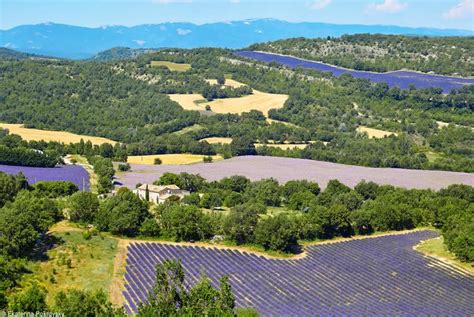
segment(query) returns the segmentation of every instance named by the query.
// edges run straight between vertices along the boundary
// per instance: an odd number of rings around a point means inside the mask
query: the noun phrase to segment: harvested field
[[[359,126],[357,129],[357,132],[362,133],[366,132],[367,133],[369,138],[382,138],[387,137],[391,135],[393,135],[397,136],[398,134],[394,132],[387,131],[363,126]]]
[[[161,154],[157,155],[128,156],[128,163],[135,164],[154,165],[155,159],[158,158],[161,160],[163,165],[174,164],[180,165],[183,164],[190,164],[202,162],[205,155],[185,154]],[[222,160],[222,156],[216,155],[212,157],[213,161]]]
[[[189,64],[169,62],[170,61],[151,61],[151,66],[154,67],[164,66],[168,68],[171,71],[183,72],[188,70],[191,69],[191,65]]]
[[[121,183],[130,188],[134,188],[137,183],[150,183],[157,179],[165,172],[186,172],[200,175],[211,181],[234,175],[242,175],[254,180],[273,177],[281,183],[296,179],[305,179],[318,182],[323,189],[329,180],[336,179],[349,186],[353,187],[362,180],[371,181],[381,184],[389,184],[400,187],[426,189],[424,188],[438,189],[446,187],[452,184],[466,184],[474,187],[474,176],[468,173],[384,168],[371,168],[310,160],[278,157],[250,156],[242,156],[210,164],[152,166],[140,165],[132,165],[132,172],[124,173],[120,178]]]
[[[62,142],[67,144],[72,143],[79,143],[82,138],[86,142],[91,141],[93,145],[99,145],[105,143],[109,143],[113,145],[117,142],[106,138],[90,136],[74,134],[69,132],[59,131],[45,130],[25,128],[22,124],[12,124],[0,123],[0,128],[8,129],[11,134],[16,134],[21,136],[24,140],[31,141],[39,141],[43,140],[47,142],[51,141]]]
[[[225,86],[235,88],[236,88],[246,85],[244,84],[232,79],[226,79],[224,85]],[[207,82],[212,85],[216,85],[218,84],[216,79],[206,79]]]
[[[232,138],[220,137],[208,137],[210,138],[206,138],[199,140],[202,141],[206,141],[210,144],[229,144],[232,142]]]
[[[269,147],[283,149],[281,150],[293,149],[297,148],[298,149],[303,149],[307,147],[309,145],[305,143],[303,144],[267,144],[255,143],[255,147],[257,148],[265,146]]]
[[[288,95],[278,94],[272,94],[258,91],[254,89],[253,94],[237,98],[233,98],[217,99],[210,102],[199,102],[203,100],[202,94],[170,94],[169,96],[171,99],[179,104],[186,110],[205,111],[205,108],[208,104],[211,108],[211,111],[215,113],[231,113],[240,114],[243,112],[248,112],[251,110],[257,110],[262,112],[267,117],[269,109],[281,109],[288,98]],[[237,85],[238,82],[230,80],[225,80],[234,83],[231,85]]]

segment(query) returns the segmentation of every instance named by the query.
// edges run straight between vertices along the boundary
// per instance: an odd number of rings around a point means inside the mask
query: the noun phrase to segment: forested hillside
[[[382,72],[407,69],[425,72],[432,72],[445,75],[474,76],[474,61],[472,53],[474,49],[474,37],[430,37],[359,34],[357,35],[348,35],[337,38],[315,39],[297,38],[252,45],[250,49],[289,55],[327,63],[352,69],[369,71]]]
[[[0,121],[25,124],[30,127],[68,131],[81,134],[107,137],[125,143],[129,155],[173,153],[221,154],[225,157],[254,154],[298,157],[366,166],[474,171],[474,113],[474,87],[466,87],[444,95],[440,89],[401,90],[344,75],[338,78],[312,70],[291,70],[274,65],[266,65],[237,58],[229,50],[211,49],[177,50],[169,49],[142,55],[134,59],[101,63],[92,61],[10,60],[0,61]],[[269,122],[260,111],[252,111],[241,114],[216,114],[211,111],[185,111],[166,94],[187,93],[205,94],[217,89],[205,79],[219,79],[225,81],[224,75],[264,92],[290,95],[283,108],[270,111],[269,116],[276,121]],[[192,68],[184,72],[174,72],[165,67],[151,67],[150,63],[157,60],[191,64]],[[268,147],[255,148],[253,144],[258,143],[308,143],[305,149],[284,150]],[[389,137],[375,139],[361,133],[360,127],[378,128],[393,134]],[[198,140],[208,137],[231,137],[234,141],[229,145],[213,145]],[[438,46],[446,47],[445,40],[439,40]],[[221,97],[235,96],[223,92]],[[464,45],[471,45],[469,38]]]

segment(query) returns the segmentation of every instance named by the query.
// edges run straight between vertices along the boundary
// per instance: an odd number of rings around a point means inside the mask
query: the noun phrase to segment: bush
[[[163,235],[176,241],[196,241],[208,238],[212,235],[207,218],[199,208],[195,206],[173,205],[162,205],[158,207],[157,213],[161,231]]]
[[[99,209],[99,201],[96,195],[92,193],[88,192],[77,192],[69,198],[69,214],[70,220],[74,222],[78,222],[88,224],[93,223],[95,217]]]
[[[204,156],[203,158],[203,162],[206,163],[212,163],[213,161],[213,160],[212,156]]]
[[[48,308],[46,304],[46,289],[42,288],[35,283],[16,294],[12,295],[9,299],[9,309],[14,312],[41,312],[48,311]]]
[[[154,165],[161,165],[162,164],[162,160],[159,158],[155,158],[154,161]]]
[[[191,194],[184,197],[183,198],[181,202],[184,204],[189,205],[193,205],[199,207],[200,205],[200,195],[197,193],[191,193]]]
[[[79,191],[78,187],[73,182],[69,181],[43,181],[35,183],[33,187],[35,191],[41,195],[53,198],[69,196]]]
[[[309,210],[311,205],[314,204],[314,199],[315,201],[316,197],[312,192],[308,191],[302,191],[300,192],[296,192],[291,195],[288,202],[288,208],[294,210],[306,212]]]
[[[59,292],[55,297],[55,311],[62,313],[66,316],[79,317],[84,316],[126,317],[126,316],[122,309],[115,309],[109,301],[107,295],[102,291],[91,292],[73,289],[71,290]]]
[[[92,237],[92,235],[90,231],[87,230],[83,232],[83,236],[84,240],[90,240]]]
[[[260,220],[255,229],[254,235],[255,237],[255,242],[262,245],[266,250],[270,250],[288,252],[293,251],[298,246],[297,237],[297,232],[293,222],[285,214],[280,214],[276,216]]]
[[[447,219],[442,229],[443,236],[446,244],[449,250],[454,253],[462,260],[468,262],[474,262],[474,205],[471,204],[468,208],[455,214],[450,215]]]
[[[105,231],[109,231],[114,234],[129,236],[136,236],[145,219],[149,217],[148,206],[147,202],[143,201],[136,195],[127,189],[120,189],[116,196],[106,199],[99,209],[95,222],[99,230]]]
[[[223,222],[223,230],[227,238],[239,244],[243,244],[252,242],[253,238],[253,234],[259,218],[258,207],[250,205],[240,205],[232,209],[227,217],[226,216]]]
[[[125,171],[130,171],[131,169],[131,167],[129,163],[124,163],[126,164],[119,164],[118,166],[118,170],[120,171],[127,172]]]
[[[160,227],[157,222],[155,218],[147,218],[143,223],[140,228],[140,235],[150,237],[156,237],[160,236]]]

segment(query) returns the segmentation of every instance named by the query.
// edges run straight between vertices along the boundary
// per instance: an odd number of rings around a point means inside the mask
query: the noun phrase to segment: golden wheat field
[[[369,138],[383,138],[387,136],[393,135],[397,136],[398,134],[394,132],[387,131],[363,126],[359,126],[356,130],[360,133],[366,132],[368,134]]]
[[[154,163],[156,158],[160,159],[163,165],[183,165],[188,164],[199,163],[203,162],[205,155],[187,154],[159,154],[157,155],[130,156],[129,155],[127,162],[131,164],[156,165]],[[220,155],[211,156],[213,159],[213,161],[217,161],[223,159]]]
[[[309,144],[301,144],[303,143],[297,144],[270,144],[254,143],[255,147],[257,148],[265,146],[270,147],[282,149],[282,150],[293,149],[297,148],[298,149],[302,149],[306,148]]]
[[[51,141],[62,142],[67,144],[72,143],[79,143],[82,138],[86,142],[91,141],[93,145],[98,145],[106,143],[114,144],[118,142],[106,138],[90,136],[76,134],[68,132],[61,131],[43,130],[26,128],[21,124],[12,124],[0,123],[0,128],[8,129],[11,134],[16,134],[21,136],[24,140],[31,141],[39,141],[43,140],[47,142]]]
[[[199,141],[206,141],[210,144],[229,144],[232,142],[232,138],[222,137],[209,137],[207,138],[202,139]]]
[[[154,67],[164,66],[168,68],[170,71],[174,71],[183,72],[188,70],[191,69],[191,65],[189,64],[185,64],[177,63],[166,61],[151,61],[151,66]]]
[[[232,79],[226,79],[224,85],[225,86],[235,88],[236,88],[246,85],[244,84]],[[207,82],[211,85],[217,85],[217,80],[215,79],[206,79]]]
[[[251,110],[256,110],[261,111],[267,118],[269,109],[275,109],[282,108],[288,97],[288,95],[280,94],[272,94],[258,91],[254,89],[253,94],[237,98],[216,99],[210,102],[197,102],[205,99],[199,94],[170,94],[169,97],[174,101],[178,103],[186,110],[191,110],[204,111],[207,104],[211,107],[211,111],[217,113],[231,113],[240,114],[243,112],[248,112]],[[227,78],[226,85],[241,85],[243,84]]]

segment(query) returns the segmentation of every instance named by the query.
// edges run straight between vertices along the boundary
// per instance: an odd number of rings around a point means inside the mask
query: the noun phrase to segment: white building
[[[181,190],[178,186],[174,185],[160,185],[162,186],[143,184],[133,192],[138,195],[141,199],[146,199],[146,193],[147,187],[149,194],[149,201],[160,204],[165,202],[169,197],[175,196],[181,199],[190,194],[190,192],[185,190]]]

